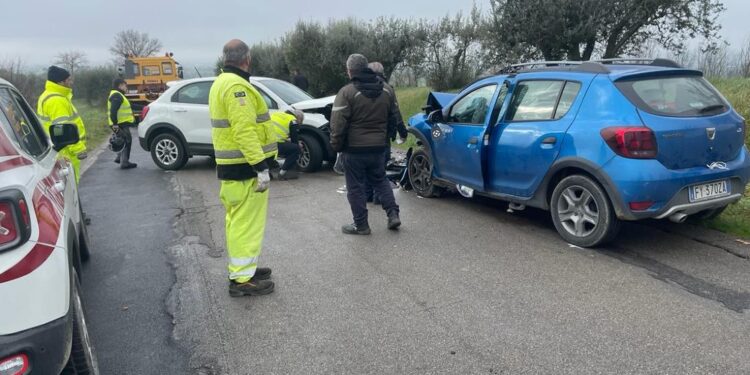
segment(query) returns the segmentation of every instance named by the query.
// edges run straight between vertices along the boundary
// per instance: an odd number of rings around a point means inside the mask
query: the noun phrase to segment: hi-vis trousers
[[[239,283],[247,282],[254,276],[261,251],[265,228],[268,203],[269,190],[259,193],[254,190],[257,184],[257,178],[240,181],[221,180],[220,198],[226,210],[225,222],[227,247],[229,259],[228,269],[229,273],[229,279]]]

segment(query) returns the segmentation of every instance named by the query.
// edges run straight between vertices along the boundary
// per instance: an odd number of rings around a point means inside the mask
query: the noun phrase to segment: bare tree
[[[45,80],[42,74],[31,72],[26,69],[23,61],[19,58],[6,58],[0,61],[0,77],[4,78],[14,85],[30,103],[35,104],[38,96],[44,89]]]
[[[110,48],[110,52],[118,58],[126,59],[131,56],[151,56],[158,52],[162,49],[162,43],[156,38],[149,37],[148,33],[130,29],[122,31],[116,34],[114,43]]]
[[[87,58],[85,53],[81,51],[74,51],[63,52],[58,54],[54,63],[60,65],[69,71],[73,75],[81,68],[85,66],[88,62]]]
[[[737,60],[738,74],[743,77],[750,78],[750,35],[746,40],[743,46],[738,53]]]

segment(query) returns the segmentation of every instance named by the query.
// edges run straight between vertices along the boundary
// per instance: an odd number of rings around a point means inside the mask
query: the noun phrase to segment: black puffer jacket
[[[367,69],[353,76],[351,83],[342,88],[338,93],[334,102],[331,119],[331,145],[334,151],[341,152],[359,153],[384,151],[389,146],[388,131],[389,120],[396,112],[395,96],[391,89],[386,89],[384,84],[371,69]]]

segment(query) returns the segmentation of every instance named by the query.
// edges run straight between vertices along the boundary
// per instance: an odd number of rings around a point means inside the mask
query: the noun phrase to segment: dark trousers
[[[367,153],[348,153],[344,152],[342,156],[344,161],[347,190],[347,197],[352,211],[354,222],[358,227],[364,227],[369,226],[368,217],[366,190],[366,186],[369,184],[373,187],[374,193],[378,195],[383,208],[388,214],[399,214],[399,208],[396,202],[390,183],[386,178],[385,165],[385,152]]]
[[[380,197],[374,194],[373,184],[368,183],[366,186],[366,193],[367,201],[379,201]],[[391,149],[390,145],[389,145],[386,150],[384,160],[386,168],[390,159],[391,153]]]
[[[286,159],[280,169],[287,170],[287,171],[295,168],[295,164],[296,164],[299,158],[300,152],[298,144],[287,141],[278,143],[278,148],[279,154]]]
[[[121,165],[125,165],[129,164],[129,159],[131,151],[132,142],[132,138],[131,129],[134,125],[130,123],[125,123],[118,125],[120,133],[125,140],[125,145],[121,152],[118,155],[119,160]]]

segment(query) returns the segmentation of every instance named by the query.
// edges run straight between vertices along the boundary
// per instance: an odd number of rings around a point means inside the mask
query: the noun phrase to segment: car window
[[[156,76],[161,75],[160,69],[158,65],[150,65],[148,66],[143,66],[142,69],[142,75],[145,76]]]
[[[451,108],[447,122],[451,123],[474,124],[484,124],[487,116],[491,99],[498,85],[493,84],[479,88],[468,94],[462,98]]]
[[[163,62],[162,65],[162,70],[165,75],[170,75],[173,73],[172,64],[169,62]]]
[[[206,82],[199,82],[187,85],[179,89],[172,97],[172,102],[192,104],[201,104],[208,105],[208,98],[212,82],[207,80]]]
[[[555,112],[554,119],[559,119],[565,116],[572,106],[581,88],[581,83],[568,81],[565,85]]]
[[[264,91],[255,85],[252,85],[261,96],[265,102],[269,110],[270,109],[278,109],[278,106],[275,101],[270,98]]]
[[[509,89],[509,84],[506,82],[501,86],[499,94],[491,115],[491,124],[497,124],[499,118],[500,112],[507,96]]]
[[[288,82],[275,79],[264,79],[259,81],[282,100],[285,104],[291,105],[302,101],[314,99],[309,94]]]
[[[523,81],[517,84],[507,117],[508,121],[521,121],[548,120],[552,119],[555,112],[555,109],[564,81],[552,81],[537,80],[533,81]]]
[[[649,113],[671,116],[709,116],[725,112],[730,107],[709,83],[703,78],[699,76],[682,76],[680,77],[661,77],[620,81],[615,84],[635,105]]]
[[[49,143],[42,127],[26,102],[19,94],[14,91],[4,88],[0,90],[0,110],[3,114],[2,118],[4,125],[10,132],[21,149],[33,156],[38,157],[45,154],[49,148]]]

